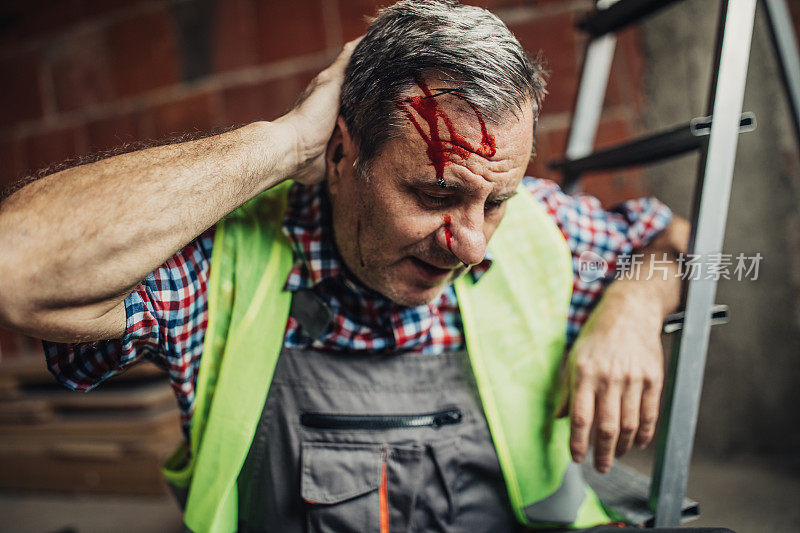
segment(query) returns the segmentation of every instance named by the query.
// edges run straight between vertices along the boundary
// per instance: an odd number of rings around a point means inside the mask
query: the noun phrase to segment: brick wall
[[[392,0],[209,0],[177,1],[69,0],[51,1],[7,0],[0,9],[0,77],[3,81],[0,102],[0,188],[39,168],[76,156],[107,149],[123,143],[279,117],[285,111],[309,80],[330,62],[345,41],[364,33],[365,17]],[[529,174],[556,179],[560,177],[547,169],[546,162],[563,154],[585,41],[573,28],[576,21],[593,6],[591,0],[487,0],[474,2],[492,10],[506,22],[529,52],[543,51],[551,69],[551,80],[537,135],[538,158],[530,165]],[[643,61],[637,30],[628,30],[620,36],[597,144],[615,143],[641,131]],[[601,175],[587,182],[586,189],[608,205],[643,193],[637,171]],[[37,342],[0,330],[0,350],[5,356],[22,351],[37,350]]]

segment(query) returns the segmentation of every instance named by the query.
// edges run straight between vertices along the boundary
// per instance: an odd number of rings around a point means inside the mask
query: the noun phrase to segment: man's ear
[[[353,166],[357,153],[352,137],[350,135],[343,117],[339,116],[336,123],[333,133],[327,145],[325,161],[326,161],[326,178],[328,182],[328,187],[331,193],[335,193],[342,180],[343,176],[347,175],[353,171]]]

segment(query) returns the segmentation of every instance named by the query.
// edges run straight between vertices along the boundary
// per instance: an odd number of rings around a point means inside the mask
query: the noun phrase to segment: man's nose
[[[452,253],[465,265],[479,264],[485,257],[486,241],[483,231],[483,213],[481,212],[479,217],[466,217],[462,218],[455,216],[445,219],[443,230],[444,243]],[[449,245],[447,243],[449,232]]]

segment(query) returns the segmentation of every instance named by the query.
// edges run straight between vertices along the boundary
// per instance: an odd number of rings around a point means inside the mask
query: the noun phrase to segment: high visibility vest
[[[571,255],[561,232],[540,204],[524,189],[507,203],[505,216],[489,243],[494,263],[476,284],[466,275],[454,282],[470,361],[514,512],[519,522],[532,526],[591,527],[611,520],[591,489],[583,483],[569,454],[569,419],[555,419],[568,309],[573,281]],[[292,294],[282,290],[294,260],[290,245],[281,229],[290,183],[286,182],[254,198],[218,222],[210,266],[208,327],[198,376],[189,450],[181,445],[163,467],[168,483],[189,491],[183,522],[194,532],[231,532],[237,530],[237,479],[253,439],[284,338]]]

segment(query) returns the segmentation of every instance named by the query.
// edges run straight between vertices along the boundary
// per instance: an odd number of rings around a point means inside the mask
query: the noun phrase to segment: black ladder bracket
[[[682,125],[601,150],[581,158],[571,160],[565,159],[550,162],[547,167],[563,171],[565,182],[573,182],[583,173],[595,171],[623,168],[653,163],[703,148],[711,131],[712,117],[695,117]],[[756,127],[756,118],[753,112],[741,113],[739,133],[754,131]]]
[[[674,333],[683,329],[685,314],[685,310],[681,310],[667,316],[664,321],[662,327],[662,333],[667,334]],[[716,304],[712,307],[710,317],[711,325],[727,324],[730,320],[730,313],[729,306],[724,304]]]
[[[594,37],[599,37],[606,34],[619,31],[628,26],[640,21],[666,6],[681,0],[620,0],[605,9],[599,9],[578,22],[576,27]]]

